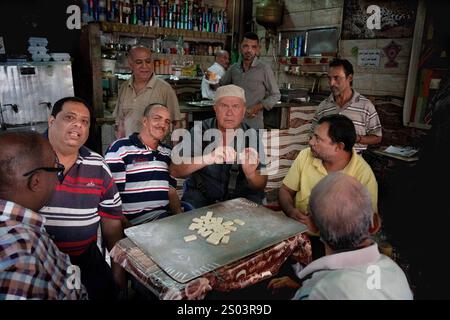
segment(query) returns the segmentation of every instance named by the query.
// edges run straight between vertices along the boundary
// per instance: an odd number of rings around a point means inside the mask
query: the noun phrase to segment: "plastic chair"
[[[184,212],[190,211],[194,209],[195,209],[193,205],[188,202],[184,201],[181,201],[181,206]]]
[[[181,201],[181,207],[182,207],[184,212],[190,211],[192,210],[196,208],[190,203],[185,201]],[[183,195],[187,190],[187,183],[189,179],[189,177],[183,181]]]

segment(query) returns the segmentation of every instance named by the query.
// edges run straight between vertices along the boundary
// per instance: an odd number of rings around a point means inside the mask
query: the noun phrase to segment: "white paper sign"
[[[3,37],[0,37],[0,54],[4,54],[6,53],[5,50],[4,44]]]
[[[370,67],[374,68],[379,67],[381,50],[379,49],[364,49],[362,50],[358,50],[358,60],[357,62],[358,66],[363,67]]]

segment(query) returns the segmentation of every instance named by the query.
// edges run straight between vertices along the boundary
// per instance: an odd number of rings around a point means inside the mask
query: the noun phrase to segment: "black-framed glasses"
[[[42,170],[49,172],[56,172],[57,174],[57,178],[61,184],[64,179],[64,172],[65,168],[64,165],[58,162],[56,163],[56,167],[42,167],[36,168],[30,171],[23,174],[24,178],[33,174],[37,171]]]

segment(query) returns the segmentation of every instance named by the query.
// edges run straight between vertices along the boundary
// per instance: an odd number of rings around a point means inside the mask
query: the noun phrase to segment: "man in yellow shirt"
[[[279,202],[284,212],[289,216],[305,224],[309,227],[311,226],[308,209],[311,191],[316,184],[323,178],[332,172],[340,171],[353,177],[367,187],[371,196],[372,205],[375,215],[373,226],[379,227],[378,210],[377,206],[378,194],[377,182],[373,172],[370,167],[362,157],[353,149],[356,139],[355,127],[350,119],[342,115],[329,115],[320,119],[316,127],[309,143],[310,147],[301,151],[292,165],[279,191]]]

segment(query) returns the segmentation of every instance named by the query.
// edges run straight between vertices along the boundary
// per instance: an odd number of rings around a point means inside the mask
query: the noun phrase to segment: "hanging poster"
[[[393,38],[405,38],[413,36],[417,6],[417,0],[344,0],[342,35],[342,39],[346,40],[351,39],[370,39]],[[370,9],[368,14],[367,12],[368,7]]]
[[[363,67],[375,68],[379,67],[381,50],[377,49],[365,49],[361,50],[358,50],[358,57],[357,62],[358,66]]]

